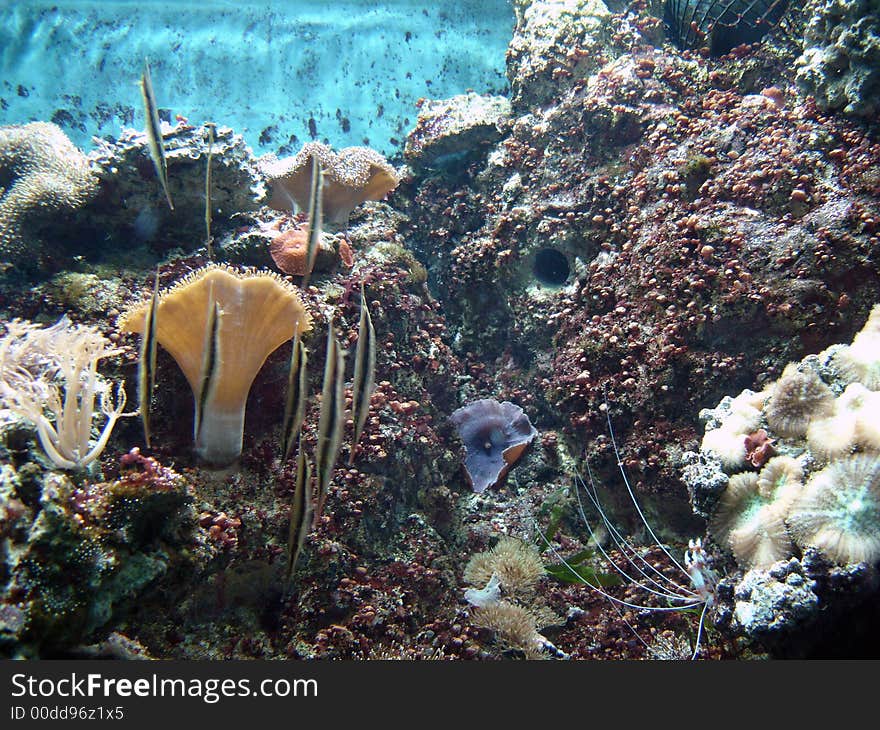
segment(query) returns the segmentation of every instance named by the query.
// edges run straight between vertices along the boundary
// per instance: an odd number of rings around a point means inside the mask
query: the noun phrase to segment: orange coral
[[[354,259],[353,252],[349,244],[343,238],[339,244],[338,251],[339,257],[343,265],[348,268],[354,267]]]
[[[303,276],[307,273],[308,231],[302,228],[295,228],[279,234],[272,241],[270,245],[270,254],[277,267],[283,272],[290,275]]]
[[[272,272],[210,264],[192,273],[169,289],[160,292],[156,318],[156,340],[172,356],[186,377],[193,392],[195,405],[194,428],[196,453],[205,461],[216,466],[229,466],[241,453],[246,404],[251,385],[268,356],[296,333],[307,333],[311,327],[311,319],[296,288]],[[124,332],[144,332],[149,305],[148,301],[131,306],[120,318],[119,327]]]

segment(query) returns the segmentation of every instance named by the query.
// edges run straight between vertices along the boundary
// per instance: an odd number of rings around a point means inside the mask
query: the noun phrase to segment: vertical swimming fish
[[[294,493],[290,511],[290,522],[288,538],[288,559],[285,574],[285,585],[289,584],[291,578],[309,530],[310,514],[312,509],[311,494],[311,469],[300,436],[298,449],[296,477]]]
[[[306,272],[302,282],[303,290],[307,287],[314,265],[321,238],[323,223],[322,198],[323,184],[323,172],[317,155],[313,154],[311,158],[311,177],[309,201],[307,239],[307,261]]]
[[[144,332],[142,336],[139,358],[138,375],[139,408],[145,437],[146,448],[151,448],[151,435],[149,419],[150,406],[155,385],[155,376],[157,356],[156,321],[156,316],[158,305],[159,272],[157,268],[150,304],[146,314]]]
[[[151,80],[149,65],[145,59],[144,70],[140,82],[142,96],[145,108],[146,124],[146,130],[151,157],[158,177],[162,185],[170,210],[174,210],[168,186],[167,166],[157,106]]]
[[[197,406],[194,421],[194,439],[197,445],[199,444],[199,436],[205,404],[211,391],[215,385],[218,360],[219,339],[218,335],[222,313],[218,303],[213,298],[213,283],[209,292],[208,309],[200,379],[200,387],[197,399]]]
[[[326,357],[315,459],[315,471],[317,475],[317,503],[315,511],[315,522],[320,517],[328,492],[340,446],[345,418],[343,402],[344,353],[338,342],[334,328],[331,323],[328,327],[328,335]]]
[[[212,123],[206,123],[208,135],[208,148],[206,168],[205,199],[206,246],[208,259],[213,261],[213,237],[211,232],[212,216],[211,188],[212,182],[212,168],[213,148],[215,139],[214,134],[215,125]]]
[[[282,431],[282,461],[287,459],[292,448],[294,442],[300,434],[304,418],[307,395],[307,352],[297,328],[294,334],[288,380],[287,398],[284,413]]]
[[[352,389],[352,416],[354,423],[354,434],[350,450],[349,465],[353,463],[355,457],[357,445],[363,431],[370,407],[370,401],[375,382],[376,347],[375,332],[364,291],[363,281],[361,283],[361,308],[357,343],[355,355],[355,366]]]

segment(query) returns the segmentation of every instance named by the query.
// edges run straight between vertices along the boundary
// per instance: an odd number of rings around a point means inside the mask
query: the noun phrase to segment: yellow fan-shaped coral
[[[236,460],[241,452],[245,407],[249,390],[257,373],[270,353],[293,336],[296,329],[302,334],[311,328],[311,320],[296,289],[272,272],[213,265],[194,272],[173,287],[160,293],[156,319],[156,339],[174,358],[189,382],[196,404],[196,452],[208,463],[225,466]],[[143,332],[148,302],[132,308],[121,316],[119,326],[125,332]]]

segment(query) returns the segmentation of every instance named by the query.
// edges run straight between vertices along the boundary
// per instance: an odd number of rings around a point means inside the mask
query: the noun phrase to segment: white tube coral
[[[47,455],[59,469],[78,469],[86,467],[100,456],[119,417],[130,414],[123,413],[126,401],[124,388],[119,384],[114,398],[111,383],[97,375],[98,361],[118,351],[109,347],[110,342],[92,326],[72,325],[64,316],[59,322],[48,328],[16,320],[8,324],[6,335],[0,338],[0,404],[17,415],[36,424],[39,439]],[[96,397],[98,406],[106,421],[97,440],[91,441]]]

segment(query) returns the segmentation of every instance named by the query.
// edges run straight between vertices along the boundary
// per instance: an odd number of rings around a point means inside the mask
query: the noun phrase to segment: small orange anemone
[[[270,254],[273,260],[280,270],[286,274],[297,276],[305,276],[308,268],[308,230],[301,228],[295,228],[281,233],[274,238],[270,245]]]

